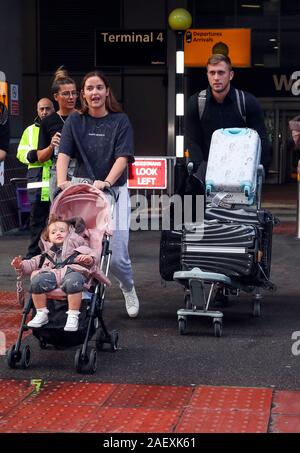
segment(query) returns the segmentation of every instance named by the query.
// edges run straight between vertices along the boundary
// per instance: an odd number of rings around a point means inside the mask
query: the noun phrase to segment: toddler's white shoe
[[[27,323],[27,325],[28,327],[39,328],[48,323],[48,310],[40,310],[38,309],[36,314],[32,320]]]
[[[139,312],[139,302],[135,289],[134,285],[133,288],[129,291],[124,291],[122,290],[125,300],[125,304],[127,312],[130,318],[136,318]]]
[[[69,331],[73,332],[78,330],[79,322],[79,312],[73,311],[68,311],[67,313],[68,315],[66,324],[64,328],[64,331]]]

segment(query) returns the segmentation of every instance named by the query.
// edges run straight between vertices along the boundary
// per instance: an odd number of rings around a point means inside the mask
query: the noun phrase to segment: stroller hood
[[[89,184],[75,184],[77,185],[72,185],[62,191],[54,200],[51,206],[50,214],[54,214],[68,220],[69,219],[79,217],[83,218],[86,226],[89,230],[97,230],[111,234],[111,227],[110,204],[104,192]]]

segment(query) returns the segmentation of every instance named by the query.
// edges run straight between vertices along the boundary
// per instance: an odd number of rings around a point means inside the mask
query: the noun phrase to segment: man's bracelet
[[[103,181],[109,184],[109,187],[113,186],[112,185],[108,180],[105,180]]]

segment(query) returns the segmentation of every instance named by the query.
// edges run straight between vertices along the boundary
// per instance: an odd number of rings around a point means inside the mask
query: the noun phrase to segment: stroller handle
[[[118,201],[119,194],[116,194],[114,190],[110,188],[109,189],[108,187],[104,189],[104,193],[105,192],[109,193],[112,198],[113,198],[115,203]]]
[[[102,191],[107,193],[111,196],[115,203],[118,201],[119,194],[116,194],[114,190],[110,188],[107,187]],[[53,193],[53,199],[54,199],[64,190],[60,187],[56,187],[56,188]],[[19,178],[15,178],[13,179],[17,179]],[[12,183],[12,180],[11,181]]]

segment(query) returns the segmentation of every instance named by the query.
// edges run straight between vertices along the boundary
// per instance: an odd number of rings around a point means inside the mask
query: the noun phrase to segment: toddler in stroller
[[[94,348],[88,350],[88,343],[96,331],[96,348],[102,350],[104,343],[110,343],[112,352],[117,349],[118,336],[117,331],[107,331],[102,315],[106,287],[111,285],[108,277],[110,254],[109,244],[111,233],[110,222],[113,215],[114,200],[111,195],[111,205],[103,192],[87,184],[77,184],[63,190],[56,198],[51,206],[49,223],[41,238],[41,254],[29,260],[23,260],[16,256],[11,263],[18,273],[31,276],[30,297],[23,310],[23,316],[17,341],[9,350],[7,355],[8,365],[13,368],[21,360],[21,368],[29,367],[30,353],[29,344],[21,348],[22,333],[30,327],[35,337],[39,339],[40,347],[44,350],[48,343],[60,348],[82,344],[75,354],[75,368],[80,373],[84,367],[90,372],[95,372],[97,356]],[[26,325],[26,318],[32,308],[34,316]]]
[[[71,221],[62,219],[52,214],[49,220],[48,225],[42,234],[41,239],[43,253],[28,260],[22,260],[21,257],[15,257],[12,261],[11,265],[15,268],[17,272],[21,272],[25,275],[31,275],[31,290],[32,298],[36,313],[35,317],[27,323],[27,327],[39,328],[48,323],[47,294],[48,293],[59,287],[67,294],[68,304],[68,316],[66,324],[64,328],[65,331],[78,331],[78,320],[80,312],[81,299],[81,295],[84,288],[88,289],[95,271],[97,255],[98,254],[87,246],[88,242],[87,238],[82,236],[77,233]],[[77,219],[75,225],[77,229],[85,226],[82,219]],[[109,285],[109,279],[100,271],[100,280]]]

